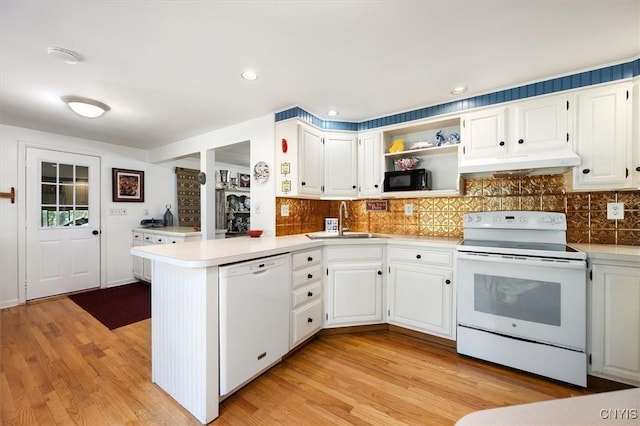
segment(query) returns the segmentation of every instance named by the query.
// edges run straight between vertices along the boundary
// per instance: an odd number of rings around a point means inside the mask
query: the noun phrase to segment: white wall
[[[24,254],[20,252],[20,240],[24,235],[24,230],[19,229],[25,204],[24,181],[24,159],[19,158],[21,146],[32,146],[47,149],[94,155],[101,158],[102,273],[100,286],[107,287],[134,281],[129,251],[131,244],[131,229],[139,224],[142,218],[162,218],[166,204],[177,205],[175,166],[199,168],[190,161],[174,159],[197,152],[203,155],[209,150],[235,143],[249,140],[251,144],[251,168],[259,161],[264,161],[270,166],[274,177],[274,114],[269,115],[164,146],[152,151],[143,150],[12,126],[0,125],[0,192],[7,192],[14,186],[18,199],[15,205],[6,199],[0,199],[0,309],[18,304],[21,273],[18,266],[24,261]],[[275,235],[275,187],[273,178],[260,185],[251,178],[252,227],[264,229],[266,235]],[[145,171],[145,201],[141,203],[112,203],[111,198],[111,171],[113,167]],[[108,216],[108,210],[115,207],[127,209],[127,216]],[[211,185],[215,185],[215,179],[210,179]],[[177,208],[171,208],[175,216]]]
[[[245,141],[250,141],[250,172],[258,161],[264,161],[269,165],[271,172],[271,178],[266,182],[260,184],[255,181],[251,172],[252,177],[250,194],[251,200],[251,227],[257,229],[264,229],[264,236],[275,236],[275,159],[274,138],[275,134],[274,125],[275,117],[273,113],[268,115],[167,145],[151,151],[149,161],[157,163],[199,152],[202,159],[208,150]],[[212,173],[208,173],[207,185],[215,185],[215,180]],[[215,212],[209,212],[205,209],[203,214],[211,215],[214,220]]]

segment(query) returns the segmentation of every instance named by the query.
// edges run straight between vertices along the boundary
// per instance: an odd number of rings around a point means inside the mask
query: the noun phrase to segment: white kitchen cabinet
[[[632,181],[632,188],[640,188],[640,82],[636,82],[633,87],[632,98],[633,103],[632,111],[632,115],[635,119],[632,118],[632,150],[633,158],[631,167]]]
[[[294,348],[321,329],[322,324],[322,252],[320,248],[292,253],[292,281],[290,349]]]
[[[389,246],[388,251],[389,274],[387,303],[388,309],[388,323],[449,339],[455,339],[454,314],[453,250],[449,250],[410,246]]]
[[[342,246],[327,247],[325,252],[326,264],[326,309],[324,326],[328,328],[344,326],[350,326],[383,323],[383,258],[384,248],[380,246],[355,246],[346,245]]]
[[[359,135],[358,140],[358,152],[357,156],[358,162],[358,197],[372,197],[379,196],[382,190],[383,177],[382,148],[382,141],[380,132],[372,132]]]
[[[357,139],[355,133],[324,133],[324,182],[323,195],[330,197],[356,198],[358,194],[357,190],[358,178],[357,170],[358,152]],[[314,160],[318,163],[318,156]]]
[[[462,116],[462,161],[485,158],[498,158],[504,156],[510,156],[525,155],[536,152],[542,152],[567,149],[570,119],[569,108],[569,99],[567,95],[554,95],[537,97],[530,100],[514,102],[508,106],[484,109],[466,114]]]
[[[299,176],[299,194],[321,196],[323,193],[323,178],[324,174],[323,165],[324,150],[323,143],[323,133],[319,130],[304,124],[298,124],[298,138],[299,150],[298,154]]]
[[[636,169],[640,164],[634,164],[632,142],[632,83],[618,83],[579,91],[576,96],[577,106],[576,131],[574,141],[574,149],[581,158],[581,165],[573,169],[572,190],[609,190],[631,188],[635,179],[639,180],[640,178],[632,176]]]
[[[183,242],[201,240],[201,232],[195,231],[189,227],[164,227],[151,229],[143,228],[136,228],[132,230],[132,246],[141,246],[159,244],[173,244]],[[148,259],[143,259],[137,256],[132,256],[133,270],[133,276],[147,282],[151,283],[152,279],[152,262]]]
[[[299,196],[313,198],[357,198],[357,143],[356,132],[325,132],[315,127],[298,120],[287,120],[276,123],[276,141],[277,139],[276,162],[280,165],[276,170],[276,196]]]
[[[593,285],[591,295],[591,341],[590,374],[636,385],[640,385],[640,268],[636,262],[629,262],[627,267],[618,262],[614,265],[595,260],[591,271]]]

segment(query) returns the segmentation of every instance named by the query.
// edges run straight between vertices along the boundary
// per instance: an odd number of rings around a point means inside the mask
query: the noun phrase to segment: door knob
[[[504,141],[500,141],[499,144],[499,146],[504,146],[505,144],[505,142]]]
[[[518,142],[518,144],[523,144],[524,142],[524,140],[523,139],[519,139]]]
[[[590,169],[583,169],[582,172],[583,174],[587,174],[590,173]]]
[[[92,233],[94,235],[98,235],[100,232],[97,230],[93,230]]]

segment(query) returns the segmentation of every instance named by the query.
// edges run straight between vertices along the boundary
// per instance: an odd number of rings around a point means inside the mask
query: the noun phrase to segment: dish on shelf
[[[422,149],[429,148],[434,146],[434,144],[430,142],[426,142],[422,141],[421,142],[417,142],[411,145],[410,150]]]
[[[416,157],[413,157],[409,158],[400,158],[395,160],[396,165],[399,169],[404,170],[410,170],[414,168],[419,162],[419,159],[415,158]]]

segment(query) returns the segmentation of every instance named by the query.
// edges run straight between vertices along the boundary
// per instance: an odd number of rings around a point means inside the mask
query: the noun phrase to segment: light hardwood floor
[[[383,425],[401,424],[450,425],[465,414],[480,409],[580,395],[599,389],[585,390],[457,355],[453,349],[388,331],[318,336],[222,403],[216,425],[326,424]],[[0,425],[119,425],[128,424],[197,425],[198,421],[150,381],[150,319],[110,331],[69,299],[63,297],[0,311],[1,350],[0,355]]]

